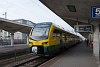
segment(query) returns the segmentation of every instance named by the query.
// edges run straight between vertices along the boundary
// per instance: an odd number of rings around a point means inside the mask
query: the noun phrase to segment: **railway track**
[[[27,60],[38,57],[39,56],[34,56],[33,53],[28,53],[30,54],[25,54],[23,55],[10,58],[6,59],[0,60],[0,67],[12,67],[17,64],[21,63]]]
[[[50,58],[38,57],[34,58],[28,60],[24,62],[13,66],[14,67],[36,67],[45,62],[49,60]]]
[[[33,55],[33,53],[28,54],[26,55],[27,54],[20,56],[19,56],[15,58],[5,59],[7,60],[1,60],[0,63],[0,67],[36,67],[50,59],[51,58],[46,58],[38,56]]]

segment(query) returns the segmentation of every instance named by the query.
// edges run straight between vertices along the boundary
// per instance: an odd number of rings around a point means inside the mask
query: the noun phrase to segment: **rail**
[[[31,67],[36,67],[49,60],[49,58],[39,57],[35,57],[37,58],[33,58],[28,60],[24,62],[13,66],[14,67],[26,67],[24,66]]]

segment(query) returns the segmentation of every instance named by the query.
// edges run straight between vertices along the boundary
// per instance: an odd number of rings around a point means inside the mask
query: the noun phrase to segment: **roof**
[[[29,34],[29,33],[31,29],[33,27],[25,24],[20,24],[20,23],[9,20],[8,19],[0,18],[0,29],[2,29],[9,32],[13,33],[19,31],[23,33]]]
[[[96,23],[100,22],[100,19],[95,19],[91,18],[91,7],[94,6],[100,6],[100,0],[40,0],[41,2],[51,10],[65,21],[70,25],[73,27],[75,26],[73,25],[81,24],[79,25],[87,24],[85,25],[90,24],[93,22],[97,22]],[[69,5],[74,7],[76,10],[72,12],[73,11],[70,11],[68,7]],[[89,33],[80,33],[84,36],[87,37]],[[69,8],[72,9],[74,8]]]

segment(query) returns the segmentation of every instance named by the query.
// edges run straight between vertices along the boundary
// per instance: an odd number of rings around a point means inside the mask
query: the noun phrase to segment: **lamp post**
[[[3,15],[5,16],[5,19],[7,19],[7,13],[6,11]]]

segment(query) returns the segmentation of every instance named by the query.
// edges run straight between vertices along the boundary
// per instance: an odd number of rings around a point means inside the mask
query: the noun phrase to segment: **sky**
[[[13,20],[18,19],[24,19],[29,20],[35,23],[46,22],[52,22],[57,25],[58,25],[62,28],[63,26],[64,30],[65,30],[70,32],[76,34],[74,31],[74,29],[63,20],[50,10],[38,0],[0,0],[0,16],[1,18],[5,18],[5,12],[7,12],[7,19]],[[82,37],[78,32],[77,35],[81,36]]]

